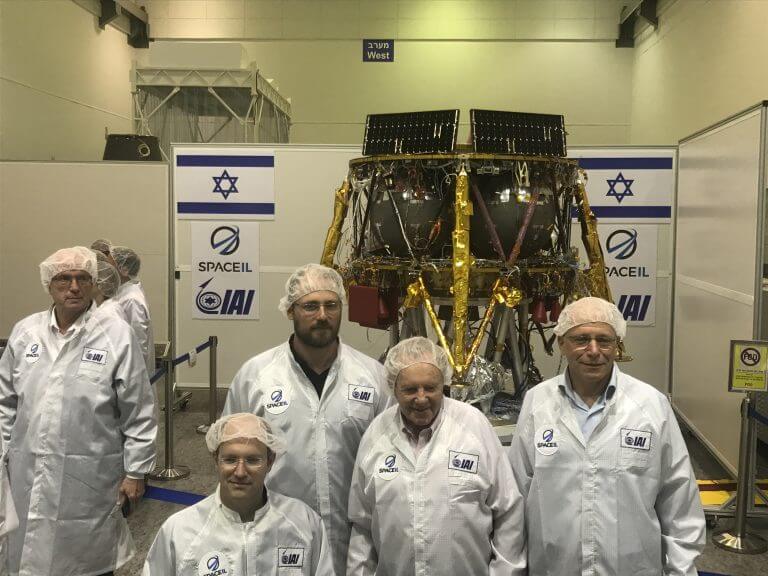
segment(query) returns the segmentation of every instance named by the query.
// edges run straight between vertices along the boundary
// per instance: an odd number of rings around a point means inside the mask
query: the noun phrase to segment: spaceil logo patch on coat
[[[559,449],[556,429],[552,426],[541,426],[536,432],[534,438],[535,449],[541,454],[547,456],[555,454]]]
[[[39,343],[30,343],[26,348],[24,355],[24,358],[26,362],[31,364],[36,362],[40,359],[40,355],[42,348]]]
[[[468,473],[477,474],[479,463],[479,456],[477,455],[450,450],[449,453],[449,469],[455,470]]]
[[[651,446],[652,433],[647,431],[642,431],[625,428],[621,428],[621,447],[629,448],[649,451]]]
[[[102,365],[105,365],[107,361],[107,351],[98,349],[85,348],[81,360],[84,362],[89,362]]]
[[[290,405],[290,401],[286,390],[281,387],[275,387],[270,390],[267,395],[265,405],[265,409],[272,414],[280,414],[286,411]]]
[[[221,552],[213,551],[204,555],[198,564],[198,576],[222,576],[230,574],[225,557]]]
[[[303,567],[304,548],[278,548],[278,567],[281,568],[285,567],[296,568]]]
[[[348,399],[368,404],[373,404],[374,400],[374,388],[369,386],[349,384],[348,391]]]
[[[397,466],[397,456],[394,454],[389,454],[377,463],[376,469],[376,473],[379,478],[383,480],[390,480],[396,477],[399,473],[399,469]]]

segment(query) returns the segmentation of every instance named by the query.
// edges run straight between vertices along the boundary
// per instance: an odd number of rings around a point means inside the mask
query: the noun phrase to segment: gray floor
[[[203,436],[196,433],[195,427],[207,421],[205,395],[194,396],[187,410],[175,414],[175,462],[191,467],[191,475],[184,479],[166,483],[150,482],[155,486],[206,495],[212,492],[218,482],[211,458],[206,449]],[[131,562],[116,572],[116,576],[132,576],[140,574],[145,555],[163,521],[174,512],[180,510],[183,506],[155,500],[144,500],[129,521],[138,552]],[[752,556],[734,554],[715,547],[711,542],[712,528],[709,528],[706,548],[697,565],[700,570],[733,576],[768,576],[768,554]],[[723,479],[729,476],[691,434],[685,434],[697,477],[701,479]],[[750,528],[768,539],[768,519],[750,520]],[[729,527],[731,520],[722,518],[714,530]],[[160,457],[158,461],[163,462],[163,433],[161,429],[159,440]],[[768,471],[768,460],[760,460],[758,472]]]

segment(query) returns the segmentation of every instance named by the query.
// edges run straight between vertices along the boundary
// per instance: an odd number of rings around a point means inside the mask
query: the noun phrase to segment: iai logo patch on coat
[[[470,454],[451,450],[449,452],[449,469],[468,473],[477,474],[479,465],[479,455]]]
[[[652,433],[647,431],[642,431],[625,428],[621,428],[621,447],[648,451],[651,447]]]
[[[35,363],[40,359],[40,355],[42,350],[42,346],[38,343],[30,343],[26,348],[24,355],[25,361],[30,364]]]
[[[278,548],[278,567],[281,568],[287,567],[294,568],[298,568],[303,567],[304,548]]]
[[[198,565],[198,576],[223,576],[231,574],[226,558],[221,552],[215,551],[204,554]]]
[[[539,428],[534,435],[534,444],[537,451],[541,454],[547,456],[555,454],[559,450],[558,439],[558,435],[556,429],[552,426],[547,425]]]
[[[105,365],[107,361],[107,351],[98,349],[85,348],[81,360],[84,362],[88,362],[103,365]]]
[[[369,386],[349,384],[348,391],[348,399],[368,404],[373,404],[374,400],[374,388]]]
[[[265,400],[265,409],[272,414],[280,414],[284,412],[288,409],[290,402],[287,390],[281,387],[275,387],[269,391]]]

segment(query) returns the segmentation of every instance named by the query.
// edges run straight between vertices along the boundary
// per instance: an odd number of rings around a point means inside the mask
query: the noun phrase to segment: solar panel
[[[363,155],[438,153],[447,153],[455,150],[459,116],[459,110],[446,110],[385,114],[375,114],[367,116],[363,151]]]
[[[556,115],[472,109],[470,115],[473,148],[475,152],[558,157],[566,157],[566,137],[563,115]]]

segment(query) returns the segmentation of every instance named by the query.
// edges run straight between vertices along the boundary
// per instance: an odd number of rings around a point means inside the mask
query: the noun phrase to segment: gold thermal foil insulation
[[[325,241],[321,260],[321,264],[330,267],[333,265],[333,261],[340,239],[342,226],[347,214],[348,206],[349,180],[345,179],[342,185],[335,193],[333,220],[328,230]]]
[[[474,211],[468,195],[469,188],[468,175],[463,164],[456,182],[455,197],[455,226],[452,234],[453,248],[453,261],[452,265],[453,279],[452,291],[454,300],[453,313],[454,334],[453,349],[453,356],[456,366],[457,375],[459,379],[463,376],[464,364],[466,358],[465,341],[467,322],[469,291],[469,281],[470,269],[473,263],[470,248],[470,217]]]

